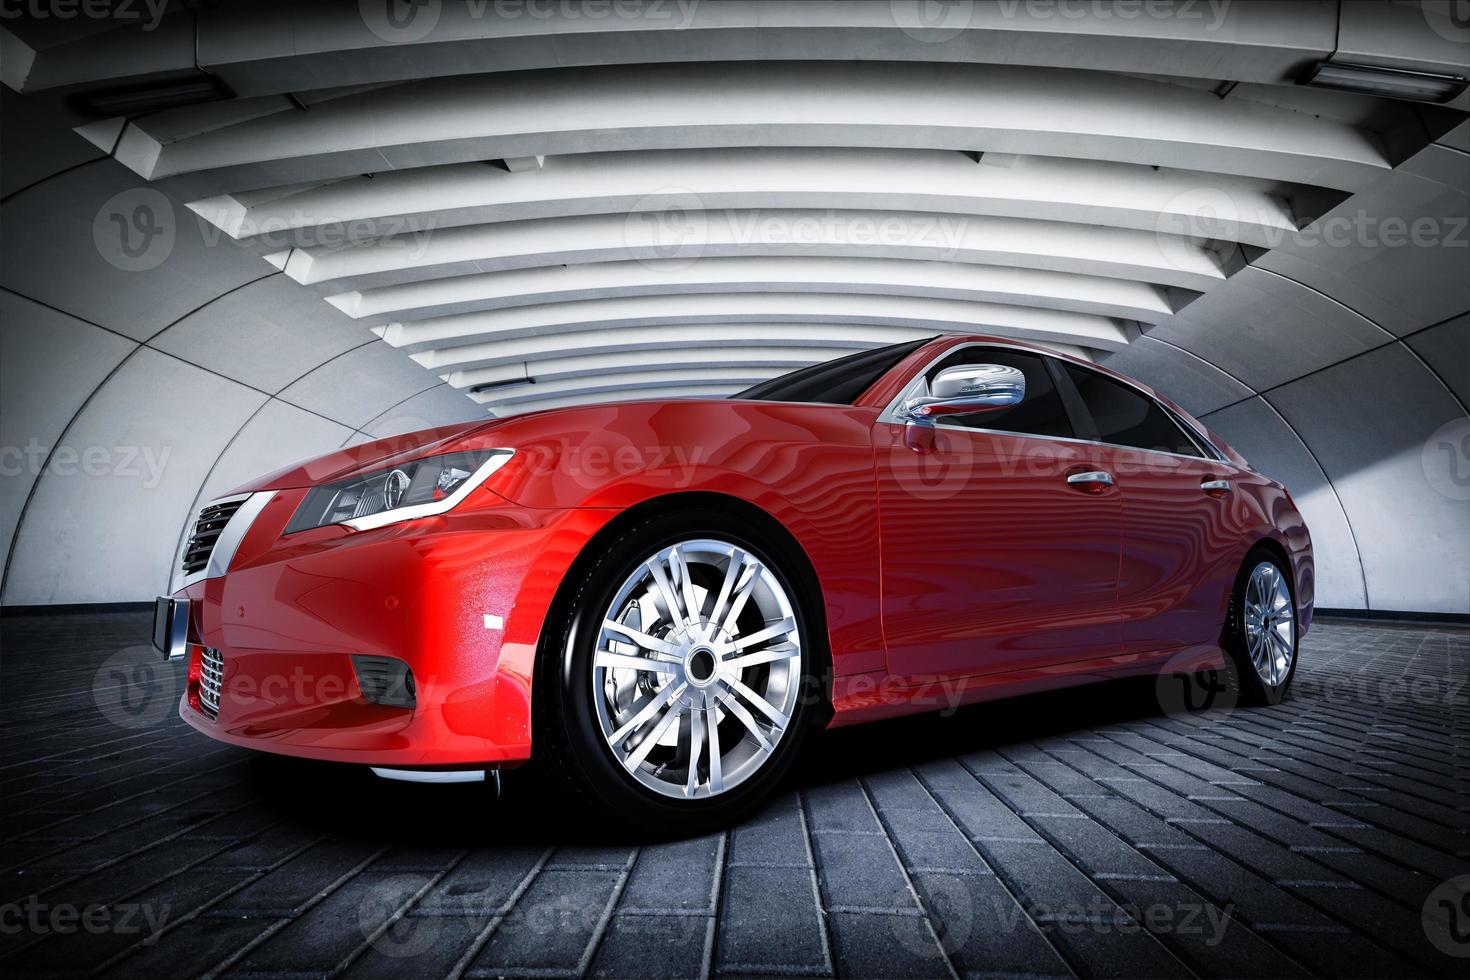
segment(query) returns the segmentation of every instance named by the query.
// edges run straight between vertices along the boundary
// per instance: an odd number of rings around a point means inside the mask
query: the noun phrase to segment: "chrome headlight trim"
[[[497,447],[488,451],[495,453],[452,493],[441,500],[384,511],[338,522],[339,526],[345,526],[357,531],[371,530],[410,520],[439,515],[451,510],[466,498],[486,480],[514,457],[515,449]]]

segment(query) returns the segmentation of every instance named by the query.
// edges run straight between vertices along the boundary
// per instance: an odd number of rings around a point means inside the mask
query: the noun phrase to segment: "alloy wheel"
[[[1271,561],[1261,561],[1251,572],[1245,592],[1243,611],[1247,648],[1253,666],[1263,683],[1273,687],[1282,683],[1289,674],[1294,653],[1295,625],[1295,612],[1288,587],[1278,566]]]
[[[774,571],[751,551],[729,542],[703,538],[675,543],[648,556],[626,576],[603,616],[592,666],[592,688],[598,721],[606,744],[620,764],[644,786],[666,796],[690,799],[720,795],[752,777],[771,758],[795,714],[802,673],[801,630],[791,601]]]

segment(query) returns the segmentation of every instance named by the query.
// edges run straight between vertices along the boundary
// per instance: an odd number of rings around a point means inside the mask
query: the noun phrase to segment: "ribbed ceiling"
[[[1342,25],[1333,4],[1180,5],[1172,17],[1074,18],[1022,4],[733,3],[597,4],[513,4],[245,4],[162,22],[62,37],[34,27],[7,50],[6,81],[23,92],[62,86],[96,93],[206,68],[235,98],[83,125],[78,132],[143,177],[181,193],[201,219],[497,414],[616,398],[721,394],[843,351],[941,332],[988,332],[1090,353],[1121,350],[1428,143],[1439,116],[1419,123],[1373,99],[1295,87],[1305,67],[1342,47]],[[1405,14],[1356,12],[1353,30],[1398,30]]]

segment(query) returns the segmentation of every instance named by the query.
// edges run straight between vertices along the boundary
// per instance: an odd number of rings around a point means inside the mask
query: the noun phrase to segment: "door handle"
[[[1229,481],[1225,479],[1208,479],[1201,482],[1200,487],[1205,493],[1213,497],[1222,497],[1227,494],[1231,493],[1233,489]]]
[[[1106,488],[1115,485],[1115,480],[1110,472],[1099,470],[1087,470],[1069,474],[1066,478],[1067,484],[1075,487],[1084,492],[1092,494],[1101,494]]]

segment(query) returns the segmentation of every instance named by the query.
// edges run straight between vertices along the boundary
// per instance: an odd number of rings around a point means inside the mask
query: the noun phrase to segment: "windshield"
[[[730,399],[818,403],[851,405],[867,389],[902,359],[934,338],[929,338],[876,348],[806,367],[775,377],[732,395]]]

